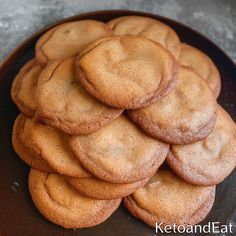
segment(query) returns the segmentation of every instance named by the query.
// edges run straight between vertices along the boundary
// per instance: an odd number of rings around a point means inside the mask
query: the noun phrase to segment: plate
[[[11,140],[11,136],[13,124],[15,118],[19,112],[17,108],[11,100],[10,95],[11,84],[15,76],[21,67],[30,59],[34,57],[34,47],[37,40],[46,30],[60,23],[76,20],[91,19],[101,20],[105,22],[114,18],[126,15],[138,15],[152,17],[161,21],[172,27],[176,31],[180,37],[181,41],[186,42],[198,48],[208,54],[213,60],[217,66],[220,72],[222,80],[222,89],[218,102],[230,113],[234,120],[236,120],[236,66],[228,56],[216,45],[208,39],[199,33],[188,27],[175,21],[159,16],[147,13],[121,10],[109,10],[107,11],[99,11],[82,14],[59,21],[55,24],[43,29],[24,41],[19,47],[14,50],[1,66],[0,71],[0,177],[0,235],[5,236],[17,236],[21,235],[28,236],[32,235],[37,236],[47,235],[54,236],[121,236],[150,236],[155,234],[155,229],[150,228],[141,221],[136,219],[122,206],[104,223],[95,227],[81,230],[77,229],[66,230],[61,227],[48,222],[37,210],[34,206],[30,197],[27,184],[29,168],[18,158],[12,147]],[[213,208],[208,216],[202,224],[206,224],[209,222],[219,222],[222,224],[236,223],[236,169],[226,180],[217,187],[216,201]]]

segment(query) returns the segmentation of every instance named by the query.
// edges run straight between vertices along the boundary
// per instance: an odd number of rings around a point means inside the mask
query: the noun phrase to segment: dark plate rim
[[[210,39],[209,38],[193,28],[173,19],[144,11],[135,11],[123,9],[110,9],[108,10],[102,10],[86,12],[61,19],[54,22],[42,28],[31,35],[22,41],[17,45],[15,49],[14,49],[8,54],[0,65],[0,71],[4,69],[5,66],[18,51],[23,47],[27,46],[28,43],[51,28],[59,24],[75,20],[79,17],[91,17],[97,15],[115,14],[130,15],[137,15],[158,18],[161,20],[168,21],[178,25],[182,27],[184,27],[196,34],[204,40],[211,44],[224,55],[235,68],[236,68],[236,64],[232,59],[223,49]]]

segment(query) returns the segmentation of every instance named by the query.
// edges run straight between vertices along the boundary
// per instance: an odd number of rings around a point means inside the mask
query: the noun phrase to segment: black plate
[[[91,12],[72,17],[61,21],[36,33],[25,41],[5,60],[0,69],[0,175],[0,235],[7,236],[44,236],[60,236],[64,235],[91,236],[151,236],[155,234],[155,230],[149,227],[129,214],[127,210],[122,206],[104,223],[93,228],[80,230],[66,230],[45,220],[36,209],[31,200],[28,190],[27,181],[29,168],[18,158],[13,150],[11,142],[11,136],[13,121],[19,112],[13,103],[10,98],[10,91],[11,83],[21,66],[34,56],[34,47],[37,40],[46,30],[59,23],[75,20],[90,19],[97,19],[105,22],[114,18],[125,15],[140,15],[152,17],[161,21],[172,27],[178,34],[183,42],[187,42],[205,52],[211,57],[219,69],[222,80],[222,90],[219,98],[219,102],[232,116],[236,121],[236,66],[222,50],[208,39],[190,28],[172,20],[152,14],[120,10],[109,10],[107,11]],[[205,224],[210,221],[218,221],[222,224],[236,223],[236,171],[234,171],[226,180],[217,187],[217,191],[216,200],[213,208],[207,218],[202,224]]]

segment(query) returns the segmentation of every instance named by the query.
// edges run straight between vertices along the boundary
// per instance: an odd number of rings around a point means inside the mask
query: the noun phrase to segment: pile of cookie
[[[14,122],[12,139],[14,149],[21,159],[31,167],[29,175],[29,188],[32,199],[38,210],[50,221],[67,228],[81,228],[94,226],[104,221],[118,208],[122,199],[125,206],[133,215],[154,228],[156,222],[163,222],[162,227],[168,224],[185,225],[196,224],[204,219],[212,207],[215,197],[215,187],[231,173],[236,164],[236,124],[216,100],[220,92],[220,75],[215,65],[209,57],[194,47],[180,42],[179,37],[170,27],[154,19],[138,16],[124,16],[105,23],[93,20],[86,20],[64,23],[49,30],[37,41],[35,58],[24,65],[14,80],[11,92],[12,98],[21,112]]]

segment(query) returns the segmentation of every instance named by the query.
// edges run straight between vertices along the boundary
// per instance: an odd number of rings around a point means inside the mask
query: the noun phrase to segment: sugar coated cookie
[[[165,47],[177,58],[179,57],[180,49],[180,41],[178,36],[172,28],[171,28],[167,25],[157,20],[151,18],[140,16],[123,16],[110,21],[107,23],[109,27],[113,30],[115,35],[136,35],[148,38],[160,44]]]
[[[124,203],[126,207],[133,215],[152,227],[156,227],[156,223],[161,223],[160,228],[164,227],[166,225],[193,225],[198,223],[204,219],[212,208],[215,198],[215,186],[210,186],[206,187],[191,185],[173,174],[168,170],[159,170],[146,185],[124,199]]]
[[[175,144],[180,144],[191,143],[205,138],[213,130],[216,119],[217,102],[206,83],[195,71],[186,67],[181,67],[178,74],[177,84],[173,91],[164,98],[149,106],[140,109],[128,111],[130,118],[139,126],[150,135],[168,143]]]
[[[94,175],[103,180],[114,183],[130,183],[140,181],[152,176],[164,161],[170,146],[146,135],[133,124],[124,116],[121,116],[106,126],[91,134],[74,136],[70,138],[69,143],[76,156],[86,169]]]
[[[121,114],[123,110],[111,108],[94,99],[83,89],[78,81],[75,81],[75,66],[74,57],[63,61],[57,61],[49,62],[48,64],[41,74],[36,92],[37,100],[37,109],[38,107],[37,115],[43,122],[70,134],[85,134],[93,132],[110,122]]]
[[[220,183],[222,181],[232,172],[236,165],[236,126],[234,122],[229,115],[222,107],[218,106],[218,114],[216,124],[211,134],[205,139],[192,144],[184,145],[175,145],[171,146],[171,150],[168,155],[167,161],[172,170],[182,178],[191,183],[201,185],[212,185]]]
[[[102,22],[97,21],[93,20],[83,20],[81,21],[75,21],[61,24],[51,29],[42,35],[36,44],[36,58],[41,64],[45,64],[52,60],[59,60],[68,58],[76,55],[85,47],[90,43],[99,38],[111,35],[112,31],[107,27],[107,25]]]
[[[76,61],[77,77],[80,82],[90,94],[102,102],[110,106],[122,109],[132,109],[142,107],[155,102],[163,97],[171,91],[175,85],[178,68],[178,64],[175,59],[163,46],[143,37],[131,36],[114,36],[101,39],[92,43],[79,56]]]
[[[181,50],[180,54],[179,61],[182,65],[187,66],[194,69],[202,78],[204,78],[207,83],[211,89],[216,98],[218,97],[220,92],[221,86],[221,81],[219,72],[217,68],[211,59],[204,53],[198,49],[194,47],[184,43],[182,43],[181,46]]]
[[[24,119],[24,128],[22,133],[26,138],[27,146],[38,156],[43,159],[55,170],[61,174],[74,177],[87,177],[91,175],[84,169],[67,144],[68,140],[68,136],[60,131],[56,129],[46,125],[40,123],[35,119],[31,119],[25,116]]]
[[[64,177],[58,174],[51,174],[33,169],[31,169],[29,176],[29,188],[32,199],[35,205],[42,215],[50,221],[56,224],[60,225],[65,228],[80,228],[91,227],[101,223],[107,219],[118,207],[122,199],[110,200],[97,200],[83,196],[70,185],[65,181]]]

